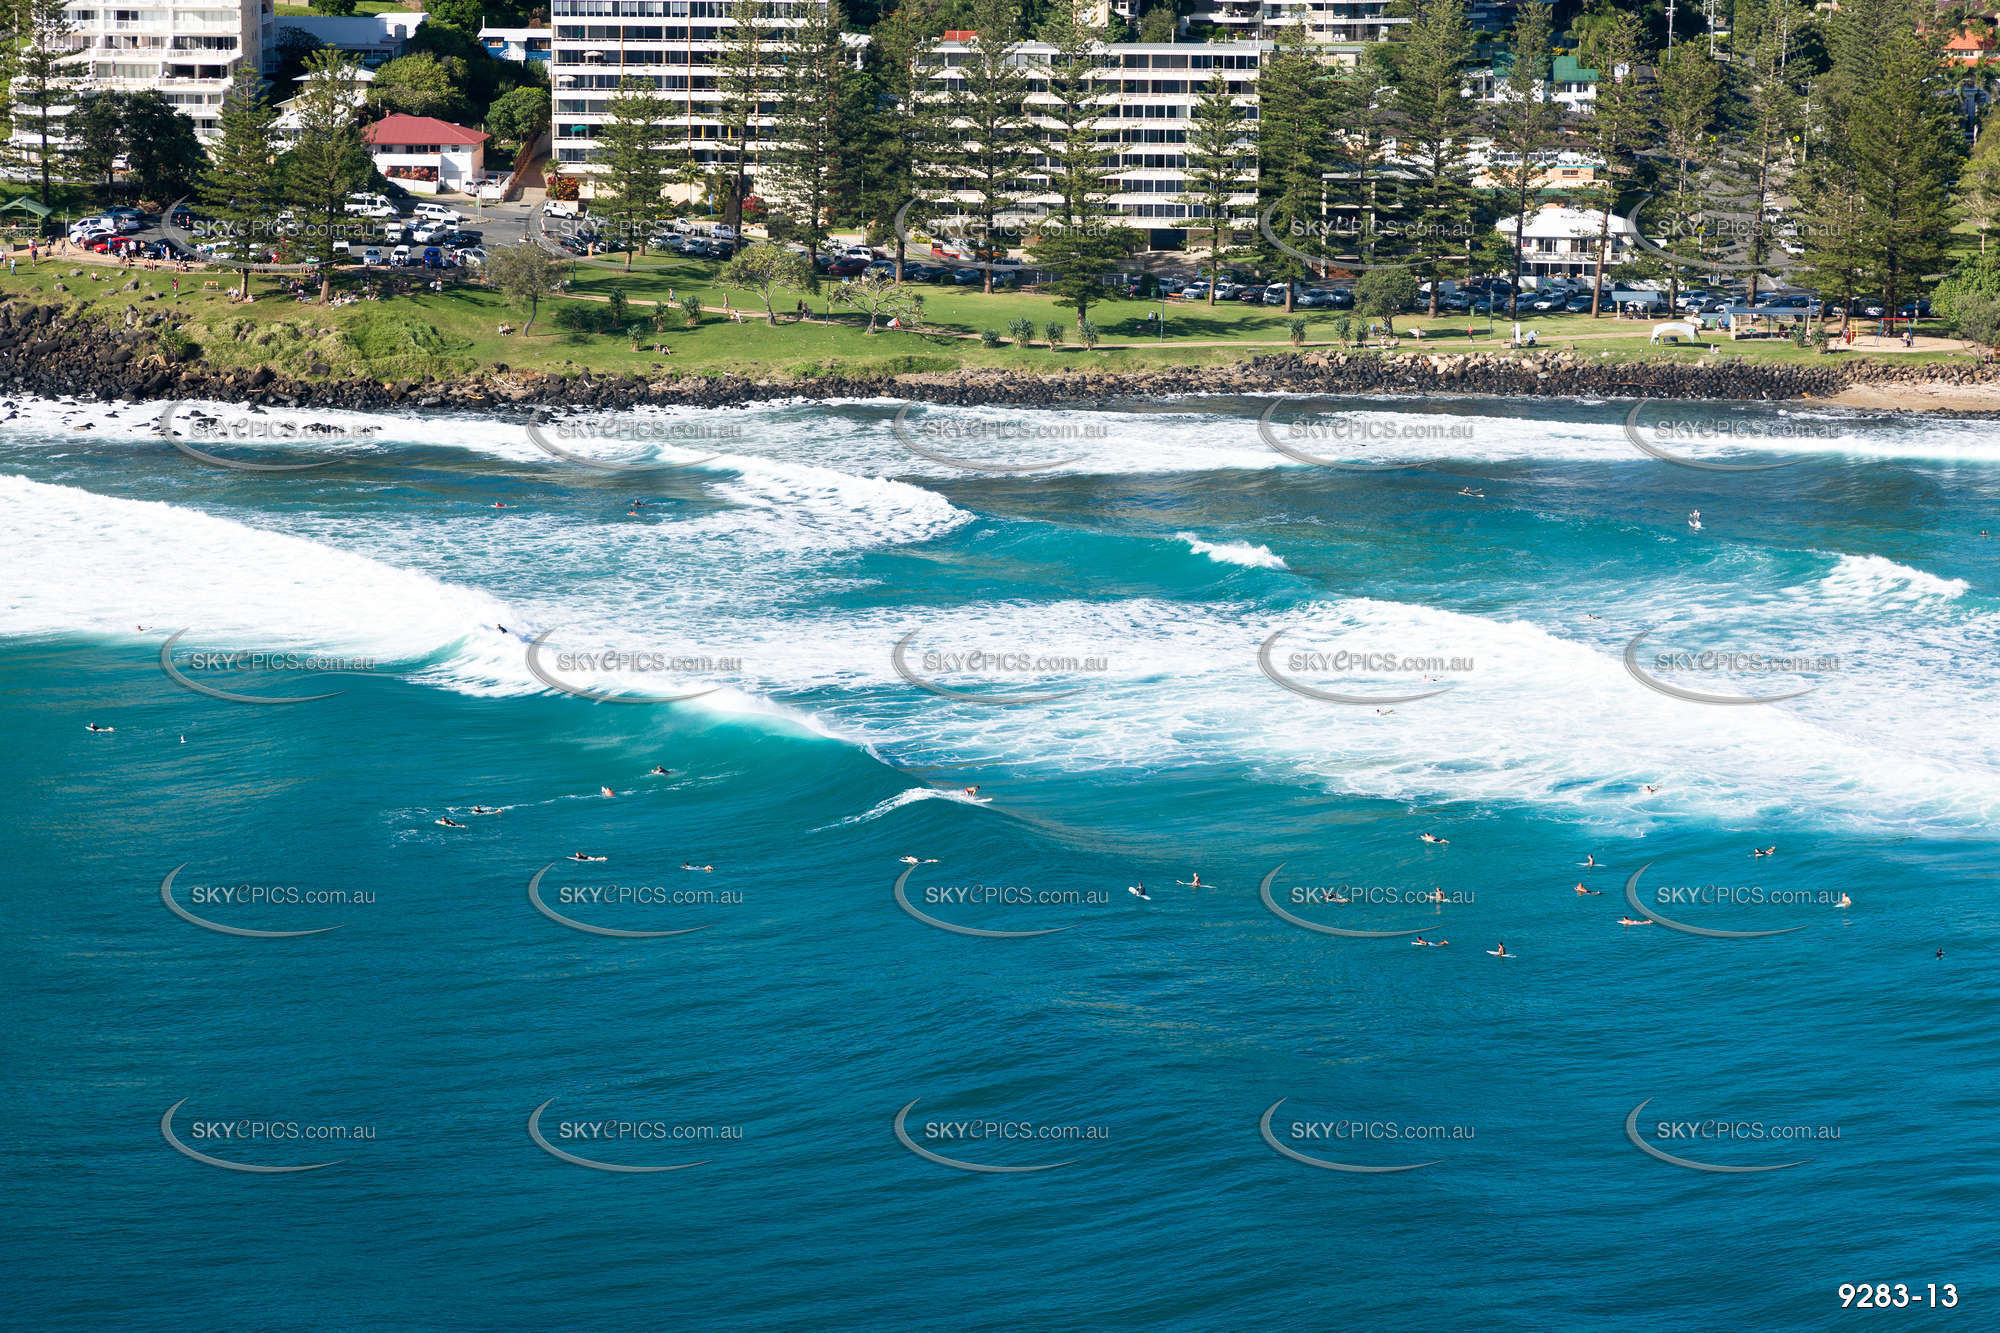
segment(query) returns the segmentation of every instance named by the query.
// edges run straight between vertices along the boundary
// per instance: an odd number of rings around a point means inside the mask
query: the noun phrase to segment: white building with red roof
[[[435,194],[442,190],[473,194],[484,171],[483,154],[488,134],[437,119],[395,113],[364,128],[363,136],[380,173],[415,194]]]

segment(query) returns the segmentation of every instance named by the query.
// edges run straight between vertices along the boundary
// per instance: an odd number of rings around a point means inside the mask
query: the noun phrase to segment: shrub
[[[621,327],[630,321],[628,299],[622,289],[614,288],[610,295],[608,306],[613,324]]]
[[[979,337],[980,343],[983,348],[993,349],[1002,346],[1002,337],[997,331],[990,329],[980,330]]]
[[[1051,349],[1059,348],[1063,343],[1065,330],[1063,325],[1059,322],[1051,321],[1044,326],[1044,335]]]
[[[1079,340],[1087,350],[1095,348],[1100,338],[1100,332],[1098,326],[1092,321],[1086,319],[1081,321],[1078,332]]]
[[[1018,317],[1010,322],[1008,331],[1016,347],[1026,347],[1031,343],[1034,332],[1034,325],[1032,320],[1025,317]]]
[[[1295,348],[1302,346],[1307,330],[1307,320],[1303,317],[1295,317],[1287,321],[1287,328],[1290,341]]]
[[[1351,315],[1343,313],[1335,321],[1335,332],[1338,342],[1344,347],[1351,343],[1354,325]]]
[[[702,311],[702,304],[699,297],[692,294],[680,300],[680,307],[684,313],[687,327],[696,327],[700,323]]]

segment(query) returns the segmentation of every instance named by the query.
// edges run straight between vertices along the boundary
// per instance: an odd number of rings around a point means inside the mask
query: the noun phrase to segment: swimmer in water
[[[491,815],[499,813],[498,808],[475,805],[469,812],[475,815]]]
[[[593,856],[584,854],[580,852],[574,852],[567,859],[577,862],[603,862],[608,859],[604,856]]]
[[[1835,905],[1843,909],[1851,907],[1852,901],[1848,894],[1843,892],[1840,896]]]
[[[1585,862],[1579,863],[1582,867],[1589,868],[1599,868],[1599,863],[1595,859],[1594,854],[1587,854]]]
[[[513,507],[504,503],[496,501],[492,507],[496,509],[507,509]]]
[[[714,868],[712,865],[698,865],[683,862],[682,870],[701,872],[712,872]]]
[[[1763,849],[1753,848],[1751,855],[1755,858],[1759,858],[1771,856],[1775,853],[1775,845]]]
[[[1449,840],[1441,838],[1429,832],[1419,834],[1420,839],[1428,844],[1443,845],[1449,845]]]
[[[186,744],[186,739],[184,734],[179,735],[179,744]]]
[[[1210,885],[1204,885],[1200,879],[1198,872],[1195,872],[1189,882],[1176,881],[1177,885],[1196,888],[1213,887]]]
[[[1647,794],[1652,794],[1657,793],[1660,789],[1659,785],[1642,784],[1642,791]]]
[[[1640,926],[1654,924],[1652,921],[1621,916],[1618,923],[1625,926]]]
[[[465,825],[453,820],[447,816],[440,818],[434,822],[441,826],[455,828],[462,828],[466,827]]]
[[[1594,613],[1585,613],[1584,618],[1590,620],[1599,620],[1602,618]]]
[[[1150,895],[1145,892],[1143,884],[1128,886],[1128,892],[1144,901],[1151,901]]]
[[[1574,886],[1574,892],[1580,896],[1601,896],[1601,891],[1591,890],[1585,887],[1584,883],[1580,882]]]
[[[906,855],[898,858],[900,862],[910,865],[929,864],[935,864],[939,862],[934,858],[920,859],[916,857]]]
[[[1938,960],[1942,960],[1945,955],[1943,948],[1938,948],[1935,955]]]
[[[649,775],[666,776],[671,776],[670,771],[659,765],[655,765],[649,772]]]
[[[616,793],[613,789],[607,786],[601,786],[599,790],[601,795],[608,798],[616,797]]]
[[[86,730],[95,733],[110,733],[115,731],[115,727],[103,727],[93,723],[86,723]]]
[[[1379,708],[1375,710],[1377,715],[1389,715],[1394,713],[1395,709],[1383,709]]]
[[[1488,951],[1491,955],[1504,958],[1511,957],[1505,947],[1504,942],[1500,942],[1495,950]]]

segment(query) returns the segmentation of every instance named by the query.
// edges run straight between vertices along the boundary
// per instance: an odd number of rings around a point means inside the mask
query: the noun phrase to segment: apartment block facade
[[[1103,101],[1097,129],[1113,171],[1114,190],[1108,202],[1157,246],[1179,246],[1189,225],[1200,226],[1201,204],[1188,202],[1187,139],[1196,98],[1218,71],[1223,76],[1250,129],[1243,148],[1246,164],[1254,150],[1254,129],[1257,112],[1256,80],[1270,43],[1247,40],[1210,43],[1119,43],[1106,46],[1093,77]],[[941,100],[951,94],[972,51],[970,34],[950,33],[929,52],[925,96]],[[1010,59],[1030,76],[1029,114],[1054,102],[1037,71],[1045,70],[1056,48],[1028,41],[1010,49]],[[1049,158],[1038,152],[1023,174],[1023,198],[1031,215],[1037,202],[1052,199]],[[1232,215],[1246,220],[1254,215],[1254,181],[1247,171],[1243,190],[1232,198]],[[1045,114],[1034,118],[1044,130],[1054,126]]]
[[[725,144],[718,68],[736,27],[729,0],[551,0],[550,74],[552,85],[552,159],[561,171],[578,176],[585,198],[590,196],[596,140],[608,116],[607,103],[630,78],[655,88],[675,106],[677,114],[670,122],[685,163],[699,175],[734,160],[734,149]],[[756,20],[760,42],[773,52],[801,22],[807,6],[824,0],[759,0]],[[775,107],[766,103],[752,121],[748,146],[748,173],[754,184],[761,145],[769,140]],[[671,188],[678,198],[690,197],[698,188],[682,182]]]
[[[260,60],[263,28],[271,19],[270,0],[81,0],[66,7],[78,30],[72,39],[86,88],[98,91],[157,90],[192,119],[205,142],[218,136],[221,102],[238,65],[247,58],[254,65]]]

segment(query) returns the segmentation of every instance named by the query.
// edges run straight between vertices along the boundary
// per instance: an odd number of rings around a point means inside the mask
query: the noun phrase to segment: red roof
[[[399,113],[388,116],[364,129],[364,139],[371,144],[402,145],[479,145],[491,137],[485,133],[433,118],[413,116]]]

